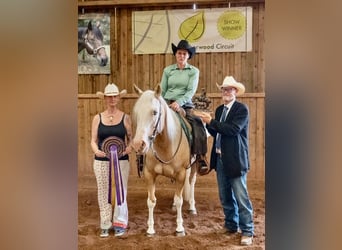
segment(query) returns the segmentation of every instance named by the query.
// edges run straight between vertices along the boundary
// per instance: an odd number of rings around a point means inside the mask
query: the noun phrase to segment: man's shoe
[[[253,236],[250,236],[242,235],[240,244],[243,245],[251,245],[253,240]]]
[[[233,235],[237,233],[237,231],[235,231],[228,229],[225,227],[222,228],[217,231],[218,234]]]
[[[100,237],[104,238],[102,237],[108,237],[109,235],[109,229],[102,229],[100,235]]]

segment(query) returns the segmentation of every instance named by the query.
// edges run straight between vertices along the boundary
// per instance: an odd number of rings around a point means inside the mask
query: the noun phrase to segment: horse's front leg
[[[156,206],[155,187],[155,185],[154,180],[148,180],[148,196],[147,203],[148,209],[149,211],[147,224],[148,226],[147,232],[147,236],[152,236],[155,234],[154,225],[154,214],[153,216],[155,206]]]

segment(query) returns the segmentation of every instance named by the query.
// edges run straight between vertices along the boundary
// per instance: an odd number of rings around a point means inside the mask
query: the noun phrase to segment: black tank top
[[[111,136],[115,136],[121,138],[125,143],[126,129],[124,125],[124,120],[125,114],[123,115],[121,120],[119,124],[113,125],[105,125],[102,123],[102,119],[101,114],[99,114],[100,118],[100,122],[98,128],[98,146],[100,150],[102,148],[102,144],[105,139]],[[105,161],[109,161],[109,159],[105,157],[97,157],[95,154],[95,158],[96,160]],[[119,160],[127,160],[129,159],[128,155],[125,155],[121,157],[120,156]]]

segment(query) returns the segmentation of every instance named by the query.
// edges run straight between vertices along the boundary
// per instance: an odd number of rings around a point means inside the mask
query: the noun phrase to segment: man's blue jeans
[[[235,232],[240,228],[242,235],[251,236],[254,234],[253,211],[252,205],[249,198],[248,193],[246,179],[246,174],[242,176],[235,178],[230,178],[226,176],[223,170],[223,166],[222,161],[220,155],[217,158],[217,178],[219,195],[221,203],[225,217],[225,222],[224,226],[230,231]]]

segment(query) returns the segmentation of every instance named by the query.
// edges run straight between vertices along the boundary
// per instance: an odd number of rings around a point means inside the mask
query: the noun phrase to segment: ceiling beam
[[[100,0],[96,1],[96,0],[83,1],[79,0],[78,3],[78,7],[84,8],[85,7],[136,7],[159,6],[182,6],[191,5],[195,3],[198,5],[201,4],[227,4],[232,3],[230,4],[241,3],[262,3],[266,0],[195,0],[191,1],[187,0],[171,0],[173,1],[167,0]]]

